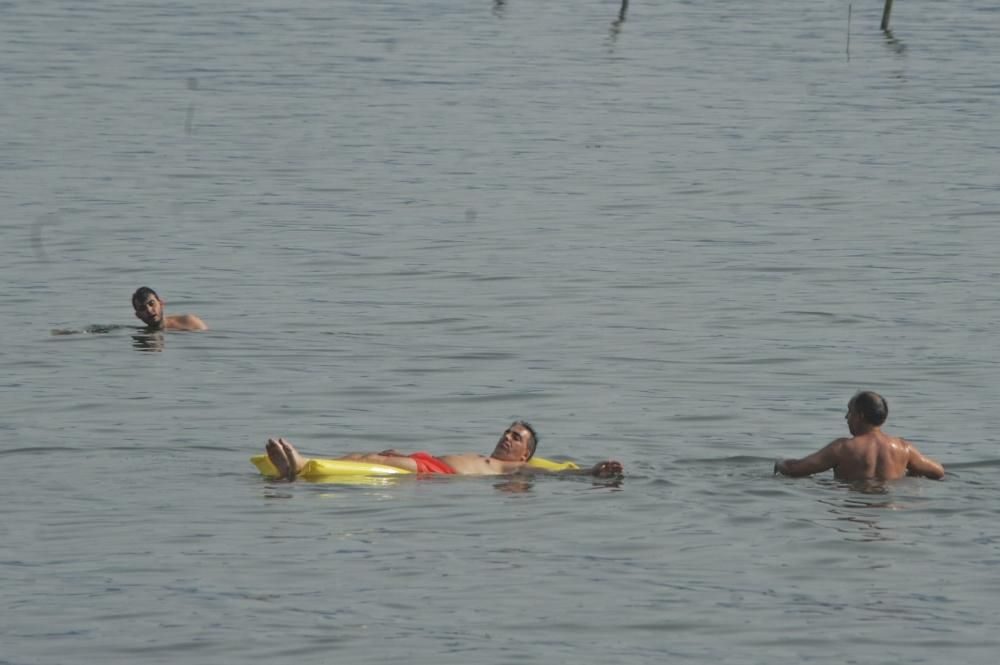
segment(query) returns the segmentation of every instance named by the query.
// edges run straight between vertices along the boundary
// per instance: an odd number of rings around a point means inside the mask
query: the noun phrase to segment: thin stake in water
[[[889,25],[890,16],[892,8],[893,0],[885,0],[884,9],[881,24],[881,30],[888,31]]]
[[[846,46],[846,50],[847,60],[850,61],[850,55],[849,51],[850,47],[850,36],[851,16],[852,6],[853,5],[849,4],[848,9],[847,34]]]

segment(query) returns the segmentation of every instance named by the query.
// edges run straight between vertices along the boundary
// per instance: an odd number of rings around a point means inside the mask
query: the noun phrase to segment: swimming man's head
[[[504,461],[519,461],[524,462],[530,460],[534,454],[537,447],[538,437],[531,425],[524,421],[515,421],[502,435],[491,456]]]
[[[146,325],[152,328],[159,328],[163,327],[164,319],[164,303],[153,289],[144,286],[136,290],[132,296],[132,303],[136,317],[143,321]]]

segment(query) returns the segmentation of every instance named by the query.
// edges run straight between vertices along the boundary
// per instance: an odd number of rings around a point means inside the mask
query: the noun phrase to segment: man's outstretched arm
[[[507,463],[512,465],[509,471],[503,473],[517,473],[523,475],[583,475],[601,478],[614,478],[624,475],[623,464],[615,460],[607,460],[598,463],[591,467],[553,470],[532,466],[525,463]]]
[[[943,466],[939,463],[921,454],[916,448],[911,445],[909,451],[909,456],[907,466],[907,475],[914,476],[921,476],[933,479],[939,479],[943,478],[945,472]]]
[[[774,466],[774,472],[793,477],[800,477],[822,472],[835,467],[839,460],[839,449],[843,439],[839,439],[832,442],[823,448],[803,458],[797,460],[787,459],[776,462]]]

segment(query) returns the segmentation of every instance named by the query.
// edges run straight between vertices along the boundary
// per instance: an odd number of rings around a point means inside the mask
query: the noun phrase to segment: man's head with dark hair
[[[877,393],[870,391],[861,391],[854,395],[849,402],[848,407],[849,413],[853,411],[860,415],[866,423],[875,427],[879,427],[886,421],[888,414],[888,407],[887,403],[883,397]]]
[[[132,303],[136,317],[143,321],[146,325],[152,328],[162,328],[164,323],[163,305],[163,301],[153,289],[144,286],[137,289],[132,296]]]
[[[514,423],[516,425],[520,425],[526,429],[530,434],[530,446],[528,459],[534,456],[538,443],[538,436],[534,428],[526,421],[519,420]]]
[[[525,421],[518,420],[513,423],[504,431],[491,456],[504,461],[528,461],[534,454],[537,447],[538,437],[533,427]]]
[[[144,286],[139,288],[132,294],[132,302],[134,309],[139,309],[139,305],[146,302],[147,299],[151,296],[160,299],[157,293],[149,287]]]

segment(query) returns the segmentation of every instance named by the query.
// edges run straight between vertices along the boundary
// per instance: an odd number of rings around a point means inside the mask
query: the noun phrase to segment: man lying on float
[[[537,446],[538,437],[531,425],[523,421],[516,421],[504,432],[490,456],[468,453],[435,457],[425,452],[417,452],[407,455],[389,449],[380,453],[354,453],[335,459],[388,466],[397,468],[414,473],[472,475],[506,475],[520,473],[538,473],[546,470],[529,465]],[[292,482],[309,461],[289,442],[282,438],[268,440],[265,451],[281,478]],[[613,460],[601,461],[589,469],[572,469],[565,472],[605,477],[619,476],[623,473],[622,463]]]

